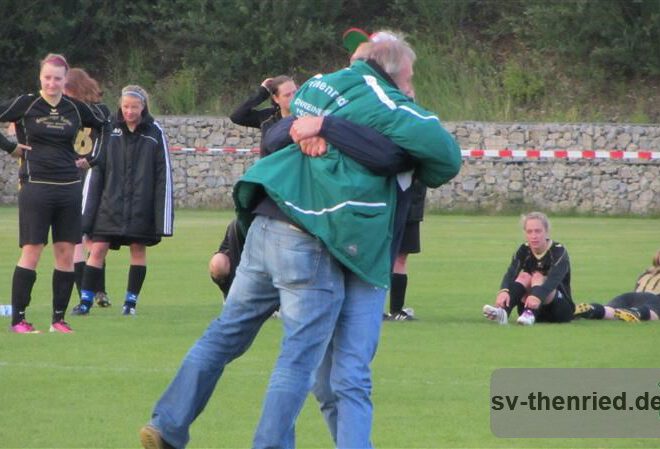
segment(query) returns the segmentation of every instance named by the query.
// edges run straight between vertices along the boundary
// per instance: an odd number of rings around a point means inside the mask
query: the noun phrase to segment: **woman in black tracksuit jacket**
[[[138,297],[146,275],[146,247],[158,244],[162,237],[173,235],[173,198],[171,169],[166,138],[162,129],[149,113],[147,92],[137,84],[123,87],[119,110],[107,146],[92,163],[93,169],[91,176],[97,176],[101,178],[97,184],[101,186],[100,191],[88,191],[84,200],[83,219],[83,231],[90,233],[92,237],[92,250],[87,262],[83,277],[80,305],[76,306],[76,314],[83,315],[89,313],[102,271],[105,256],[110,248],[117,249],[123,245],[130,247],[131,263],[129,270],[126,295],[122,315],[135,315]]]
[[[257,91],[230,114],[230,119],[234,124],[261,129],[262,136],[260,146],[260,155],[264,158],[264,137],[269,128],[283,118],[290,115],[290,103],[297,89],[295,82],[289,76],[281,75],[274,78],[268,78],[263,81]],[[236,269],[239,263],[245,236],[241,233],[236,221],[232,220],[227,227],[224,238],[218,249],[209,262],[209,270],[211,277],[226,297],[234,277]],[[265,101],[270,97],[273,106],[262,109],[256,108]]]

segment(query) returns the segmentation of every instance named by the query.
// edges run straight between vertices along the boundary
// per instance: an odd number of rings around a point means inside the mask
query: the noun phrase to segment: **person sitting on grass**
[[[577,305],[574,315],[575,318],[598,319],[612,320],[617,319],[629,322],[635,322],[653,320],[658,320],[660,315],[660,250],[658,250],[653,258],[652,265],[638,277],[634,291],[622,294],[614,298],[605,305],[598,303],[582,303]]]
[[[572,319],[575,306],[571,298],[570,277],[570,263],[567,251],[561,244],[549,238],[550,225],[547,216],[540,212],[532,212],[521,217],[526,240],[514,254],[510,265],[502,280],[501,288],[496,297],[495,306],[485,305],[482,310],[485,317],[501,324],[507,324],[510,313],[516,306],[519,316],[516,323],[523,325],[532,325],[536,322],[567,322]]]

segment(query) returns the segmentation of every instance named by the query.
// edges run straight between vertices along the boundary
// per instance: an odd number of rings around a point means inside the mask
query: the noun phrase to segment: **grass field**
[[[374,401],[376,410],[373,437],[375,446],[385,448],[602,448],[659,447],[658,439],[500,439],[491,434],[489,419],[489,386],[492,370],[503,367],[659,367],[660,324],[656,323],[590,322],[580,321],[565,325],[497,326],[481,317],[482,304],[492,301],[511,254],[523,238],[516,216],[429,216],[422,225],[423,253],[411,257],[408,305],[415,308],[419,321],[385,323],[374,369]],[[126,250],[111,253],[108,262],[108,289],[114,304],[110,309],[94,309],[89,317],[69,317],[76,334],[16,335],[0,331],[0,448],[138,448],[137,431],[149,418],[152,406],[172,378],[185,352],[221,309],[220,293],[206,274],[206,264],[231,216],[229,212],[177,211],[175,237],[150,250],[147,276],[136,318],[119,315],[125,287],[128,257]],[[555,217],[552,235],[567,246],[572,260],[574,297],[578,300],[606,300],[633,287],[637,274],[649,265],[660,238],[658,219]],[[192,428],[191,448],[220,448],[249,447],[268,377],[279,348],[280,322],[269,319],[251,350],[227,369],[209,405]],[[16,208],[0,208],[0,303],[9,303],[12,270],[18,257]],[[310,397],[297,424],[298,448],[324,448],[333,446],[314,400]],[[50,315],[50,276],[53,261],[49,246],[40,266],[28,318],[40,329],[47,329]],[[3,329],[10,320],[1,316]]]

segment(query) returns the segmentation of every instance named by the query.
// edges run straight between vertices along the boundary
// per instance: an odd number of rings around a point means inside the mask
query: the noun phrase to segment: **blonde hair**
[[[653,266],[659,268],[660,268],[660,250],[658,250],[655,255],[653,259]]]
[[[66,59],[63,55],[54,53],[48,53],[45,58],[40,61],[40,69],[42,69],[45,64],[50,64],[56,66],[65,68],[65,74],[69,69],[69,65]]]
[[[123,88],[122,87],[121,96],[131,96],[140,99],[145,107],[146,109],[148,106],[149,98],[146,90],[138,85],[128,85]]]
[[[534,211],[529,213],[528,213],[521,216],[521,224],[524,231],[526,225],[529,220],[539,220],[543,225],[545,230],[549,233],[550,229],[550,223],[547,216],[543,212]]]

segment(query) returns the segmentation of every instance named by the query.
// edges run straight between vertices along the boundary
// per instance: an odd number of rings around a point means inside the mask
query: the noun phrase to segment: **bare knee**
[[[75,244],[68,242],[55,242],[53,246],[55,261],[55,269],[62,271],[73,271],[73,259]]]
[[[517,277],[515,281],[523,286],[527,289],[529,289],[532,285],[532,276],[530,273],[524,272],[520,272]]]
[[[93,242],[91,246],[90,256],[87,261],[88,265],[98,268],[102,268],[109,248],[109,244],[105,242]]]
[[[209,262],[209,272],[211,276],[215,279],[221,279],[229,275],[231,268],[230,260],[225,254],[221,253],[215,253]]]
[[[402,253],[403,254],[398,254],[395,259],[393,267],[393,272],[399,274],[406,274],[407,272],[407,260],[408,254]]]
[[[41,254],[43,250],[44,246],[43,244],[25,244],[21,249],[21,255],[17,264],[19,266],[27,269],[34,270],[38,264]]]
[[[142,244],[131,244],[130,247],[131,265],[141,265],[146,266],[146,246]]]

